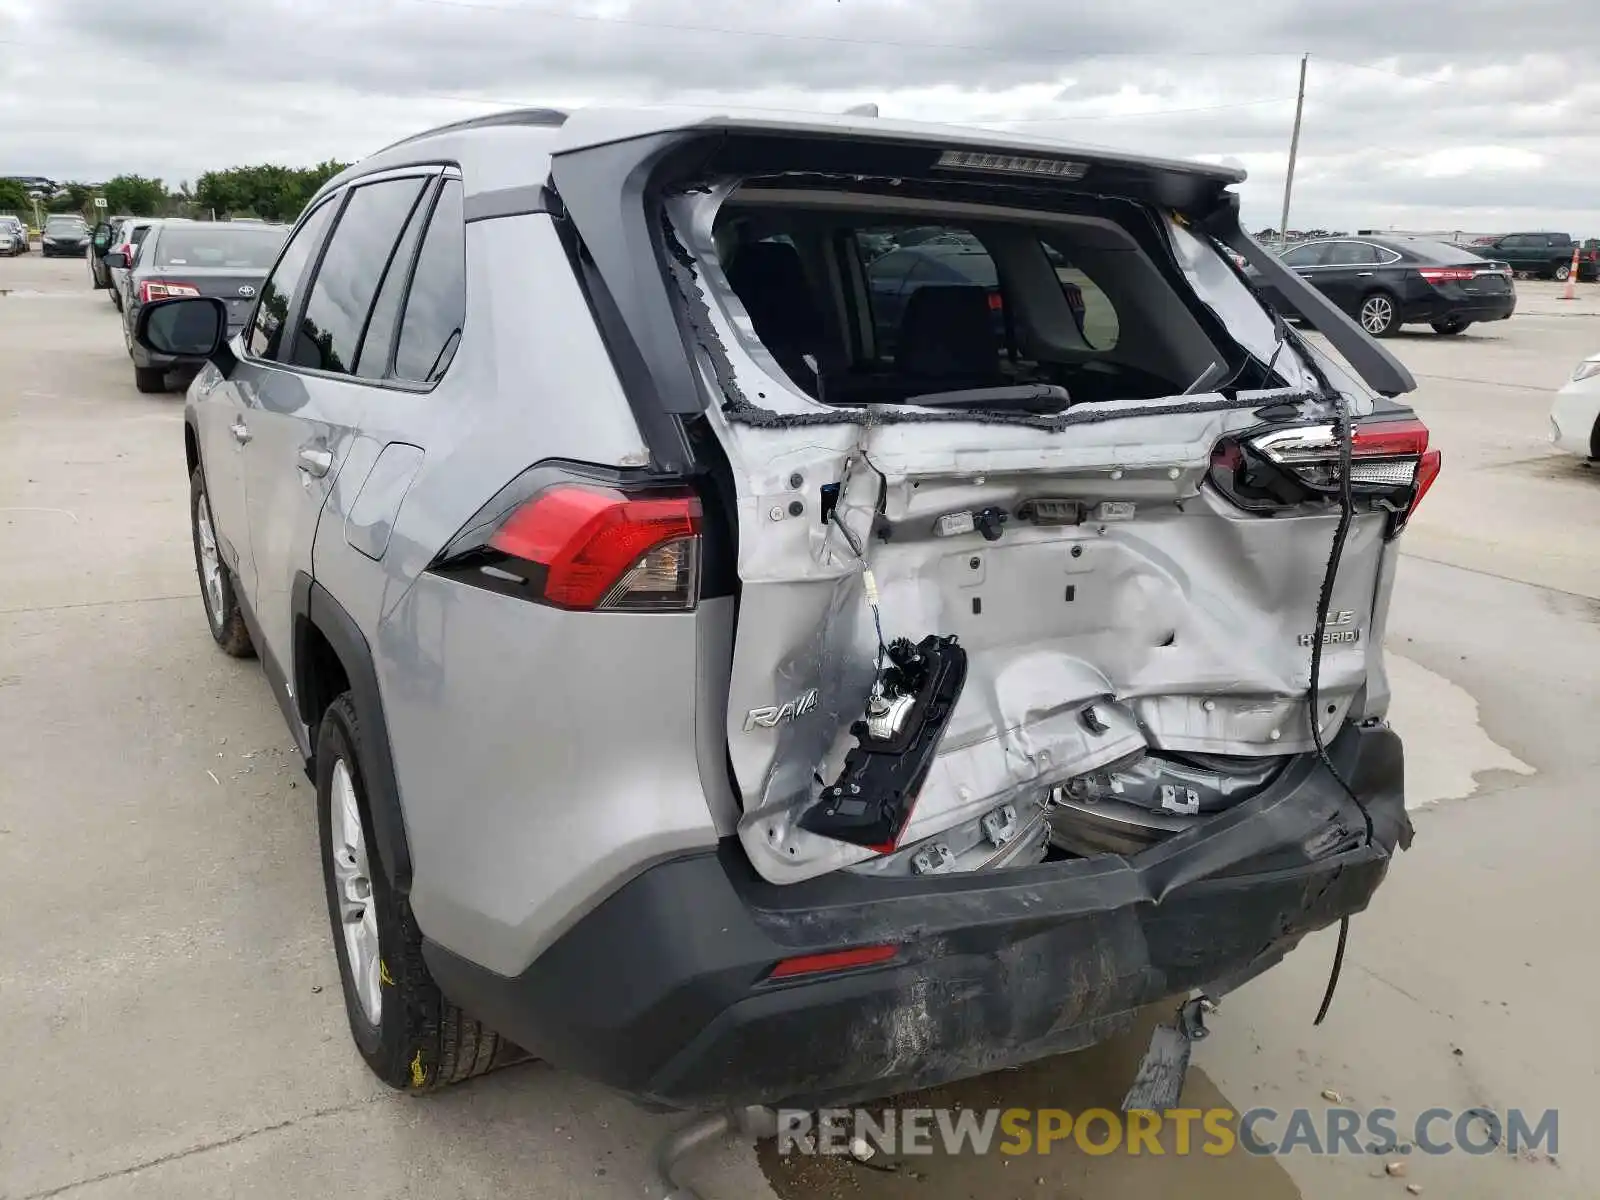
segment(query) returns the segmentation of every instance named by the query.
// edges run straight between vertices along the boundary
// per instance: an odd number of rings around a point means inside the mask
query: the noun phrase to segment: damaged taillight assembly
[[[1239,507],[1255,512],[1278,513],[1307,504],[1336,502],[1342,490],[1342,452],[1338,427],[1333,421],[1251,431],[1220,441],[1213,451],[1210,474],[1212,484]],[[1390,513],[1390,536],[1400,531],[1436,478],[1442,464],[1439,450],[1429,448],[1429,430],[1419,419],[1411,416],[1355,422],[1351,435],[1349,477],[1352,498],[1361,506]]]
[[[697,602],[701,549],[702,503],[693,491],[683,486],[645,482],[599,482],[539,469],[504,490],[435,561],[432,571],[468,583],[566,610],[604,612],[691,611]]]

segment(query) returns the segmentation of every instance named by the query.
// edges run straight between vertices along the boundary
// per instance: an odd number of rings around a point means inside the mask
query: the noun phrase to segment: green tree
[[[26,189],[22,183],[12,179],[0,178],[0,213],[8,213],[22,217],[26,220],[31,220],[32,212],[32,205]]]
[[[307,168],[290,168],[266,164],[208,172],[200,176],[194,187],[194,198],[200,210],[214,210],[218,216],[239,216],[248,214],[275,221],[293,221],[323,182],[344,168],[344,164],[330,161]]]
[[[119,175],[105,183],[102,191],[109,213],[145,216],[160,214],[165,206],[167,198],[166,188],[159,178],[153,179],[135,175]]]
[[[47,205],[49,211],[55,213],[77,213],[83,216],[90,207],[94,192],[89,185],[75,181],[63,184],[55,196],[50,199]]]

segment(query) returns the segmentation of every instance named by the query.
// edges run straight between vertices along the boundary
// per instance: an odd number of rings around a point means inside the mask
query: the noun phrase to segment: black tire
[[[1398,307],[1392,294],[1382,290],[1376,290],[1363,295],[1358,312],[1358,321],[1366,332],[1375,337],[1387,337],[1397,332],[1401,326]]]
[[[1469,327],[1472,322],[1456,318],[1450,318],[1445,320],[1431,323],[1433,330],[1438,334],[1447,336],[1461,334]]]
[[[166,370],[159,368],[149,368],[135,366],[134,371],[136,389],[141,393],[148,394],[158,394],[166,392]]]
[[[251,656],[255,650],[241,609],[238,603],[231,575],[226,566],[219,563],[219,583],[220,599],[217,611],[213,612],[213,602],[207,588],[199,513],[201,500],[205,499],[209,521],[210,506],[202,467],[197,466],[191,475],[190,486],[191,530],[197,576],[208,627],[218,646],[231,657],[242,658]]]
[[[1553,266],[1552,273],[1552,277],[1555,281],[1564,283],[1569,279],[1571,271],[1571,265],[1569,261],[1563,261]]]
[[[447,1000],[432,979],[422,957],[422,938],[407,900],[391,886],[375,843],[366,786],[368,753],[359,716],[348,691],[336,699],[325,712],[316,738],[316,806],[330,926],[351,1034],[367,1066],[389,1087],[410,1092],[425,1092],[458,1083],[528,1056]],[[370,876],[368,893],[376,914],[381,999],[376,1023],[369,1019],[359,997],[349,961],[337,885],[332,808],[336,767],[342,762],[354,788]]]

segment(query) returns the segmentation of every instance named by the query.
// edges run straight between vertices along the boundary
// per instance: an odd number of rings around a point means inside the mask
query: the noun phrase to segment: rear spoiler
[[[1320,293],[1243,231],[1238,219],[1239,203],[1236,193],[1227,193],[1224,201],[1199,223],[1202,229],[1244,257],[1251,266],[1321,332],[1364,381],[1380,395],[1390,397],[1414,391],[1417,385],[1411,373],[1396,357]]]

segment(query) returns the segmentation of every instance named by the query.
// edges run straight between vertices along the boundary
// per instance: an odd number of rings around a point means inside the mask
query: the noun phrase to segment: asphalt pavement
[[[187,528],[180,394],[138,395],[114,310],[78,260],[0,259],[0,1062],[0,1200],[289,1199],[359,1192],[398,1200],[535,1197],[639,1200],[653,1143],[676,1123],[540,1064],[523,1065],[428,1100],[393,1095],[371,1080],[348,1041],[323,904],[310,792],[257,665],[217,654],[204,629]],[[1344,976],[1328,1022],[1311,1026],[1333,953],[1330,934],[1310,939],[1277,969],[1223,1001],[1184,1098],[1193,1106],[1357,1106],[1560,1109],[1558,1155],[1412,1156],[1397,1178],[1368,1156],[1092,1156],[1060,1147],[1049,1158],[935,1158],[900,1172],[790,1159],[732,1143],[700,1158],[690,1175],[711,1200],[1170,1196],[1278,1198],[1396,1195],[1569,1197],[1600,1195],[1597,1023],[1591,1001],[1600,961],[1588,900],[1600,838],[1593,782],[1600,773],[1600,472],[1548,450],[1548,394],[1600,341],[1596,284],[1568,305],[1556,285],[1523,283],[1518,317],[1453,338],[1405,334],[1391,343],[1420,378],[1415,403],[1445,454],[1445,471],[1408,533],[1387,642],[1418,838],[1353,929]],[[1089,1052],[946,1088],[918,1104],[1116,1108],[1143,1047],[1136,1033]]]

